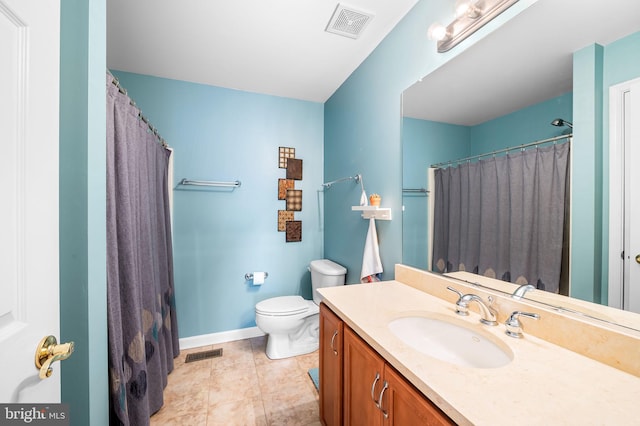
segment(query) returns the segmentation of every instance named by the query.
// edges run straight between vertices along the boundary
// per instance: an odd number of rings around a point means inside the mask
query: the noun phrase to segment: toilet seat
[[[304,299],[299,295],[297,296],[284,296],[276,297],[264,300],[256,304],[255,310],[257,314],[272,316],[289,316],[298,315],[307,312],[310,308],[310,304],[314,303]]]

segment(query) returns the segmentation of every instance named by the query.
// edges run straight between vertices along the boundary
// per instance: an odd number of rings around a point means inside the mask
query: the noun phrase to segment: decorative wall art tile
[[[279,168],[286,168],[286,179],[278,179],[278,200],[285,200],[286,210],[278,210],[278,232],[285,232],[285,236],[286,242],[300,242],[302,238],[302,222],[294,220],[295,216],[294,211],[302,211],[302,190],[295,190],[295,180],[302,180],[303,172],[303,160],[295,158],[295,148],[289,147],[279,147],[279,157],[278,162]]]
[[[286,242],[300,242],[302,235],[302,221],[287,221],[286,224]]]
[[[302,180],[303,165],[303,161],[301,159],[289,158],[287,166],[287,173],[286,175],[287,179]]]
[[[289,189],[287,190],[286,203],[286,210],[291,211],[302,211],[302,190]]]
[[[279,168],[287,168],[288,160],[290,158],[295,158],[295,148],[287,147],[279,147]]]
[[[285,232],[286,230],[286,223],[289,221],[293,221],[294,219],[294,211],[280,210],[278,210],[278,231],[281,232]]]
[[[295,181],[291,179],[278,179],[278,199],[281,200],[285,200],[287,195],[287,190],[290,189],[294,189],[295,187]]]

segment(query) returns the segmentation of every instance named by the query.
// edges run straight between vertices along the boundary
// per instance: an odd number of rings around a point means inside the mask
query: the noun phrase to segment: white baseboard
[[[210,345],[251,338],[266,335],[257,326],[248,328],[233,330],[222,332],[196,336],[188,337],[179,339],[179,345],[181,350]]]

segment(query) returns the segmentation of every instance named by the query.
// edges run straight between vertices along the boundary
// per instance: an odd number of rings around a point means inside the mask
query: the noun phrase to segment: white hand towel
[[[366,283],[376,281],[380,281],[380,275],[383,271],[382,264],[380,258],[378,241],[376,227],[374,218],[371,218],[370,221],[364,248],[363,259],[361,273],[361,282]]]
[[[360,206],[368,206],[368,198],[364,188],[363,179],[362,177],[359,173],[357,176],[360,182],[361,188],[361,193]]]
[[[365,191],[362,189],[361,197],[360,202],[360,206],[367,206],[368,204],[368,199]]]

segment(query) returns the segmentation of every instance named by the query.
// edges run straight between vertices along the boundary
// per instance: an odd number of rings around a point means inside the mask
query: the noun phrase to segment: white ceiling
[[[337,5],[338,0],[184,0],[180,1],[158,0],[107,0],[107,65],[109,69],[124,71],[284,97],[319,102],[325,102],[419,0],[350,0],[342,5],[355,10],[375,15],[357,40],[325,32],[328,23]]]
[[[461,54],[405,91],[403,98],[403,115],[410,117],[462,125],[475,125],[572,91],[572,53],[594,43],[605,45],[640,30],[640,0],[540,0],[539,1]],[[640,52],[634,52],[637,61]]]

